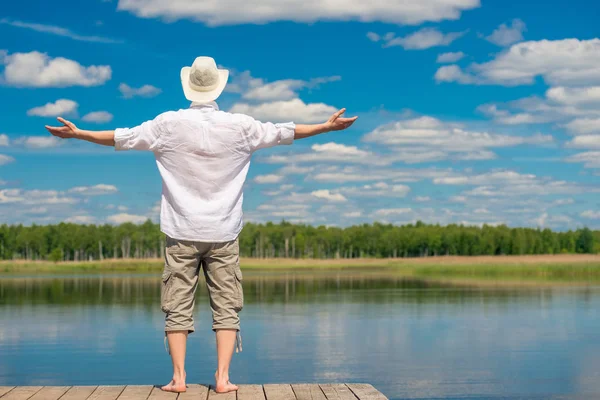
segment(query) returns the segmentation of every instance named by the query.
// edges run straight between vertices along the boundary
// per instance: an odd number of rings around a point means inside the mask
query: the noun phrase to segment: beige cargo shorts
[[[239,244],[237,239],[233,241],[221,243],[208,243],[179,240],[167,237],[166,242],[164,271],[162,277],[161,300],[161,308],[166,315],[165,320],[165,332],[174,331],[186,331],[190,333],[194,331],[193,315],[196,291],[198,284],[200,269],[203,269],[210,300],[210,305],[213,317],[212,330],[229,329],[239,331],[240,327],[238,314],[243,308],[242,274],[239,263]]]

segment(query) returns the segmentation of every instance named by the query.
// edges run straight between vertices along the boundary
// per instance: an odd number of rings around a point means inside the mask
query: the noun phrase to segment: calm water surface
[[[600,399],[600,287],[481,287],[410,280],[382,271],[361,275],[344,271],[303,273],[245,273],[245,307],[242,313],[243,352],[234,356],[231,378],[237,383],[370,382],[392,399],[427,398],[460,399]],[[160,310],[158,275],[57,276],[0,277],[0,385],[160,384],[168,382],[171,373],[169,359],[163,347],[163,316]],[[200,286],[196,311],[196,333],[190,336],[188,363],[188,381],[197,383],[210,382],[216,363],[210,312],[205,288]]]

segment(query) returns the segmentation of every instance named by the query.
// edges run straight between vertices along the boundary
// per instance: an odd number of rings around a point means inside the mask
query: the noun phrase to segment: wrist
[[[320,133],[326,133],[331,131],[331,128],[329,124],[327,123],[321,123],[323,124],[319,124],[318,129]]]

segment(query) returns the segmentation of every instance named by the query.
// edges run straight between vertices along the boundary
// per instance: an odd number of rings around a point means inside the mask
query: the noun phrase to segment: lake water
[[[381,270],[362,275],[341,271],[301,273],[245,272],[245,307],[241,315],[244,352],[233,356],[231,378],[236,383],[369,382],[393,399],[425,398],[462,399],[600,399],[600,287],[482,287],[411,280]],[[0,277],[0,385],[166,384],[171,375],[170,362],[163,346],[163,315],[160,310],[159,275],[137,275]],[[216,363],[214,337],[205,286],[199,288],[196,311],[196,333],[190,336],[187,365],[189,383],[210,383]]]

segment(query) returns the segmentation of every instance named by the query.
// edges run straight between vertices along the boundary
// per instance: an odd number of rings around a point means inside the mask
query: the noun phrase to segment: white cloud
[[[118,189],[114,185],[102,184],[91,186],[80,186],[69,189],[69,193],[77,194],[85,196],[92,196],[112,194],[117,193]]]
[[[9,137],[5,134],[0,134],[0,146],[9,146],[10,142],[10,141]]]
[[[232,81],[225,89],[229,92],[242,94],[242,99],[260,102],[280,100],[289,100],[299,97],[299,91],[303,89],[313,89],[317,88],[322,84],[333,82],[341,80],[341,76],[334,76],[313,78],[307,81],[296,79],[287,79],[268,82],[260,78],[255,78],[251,76],[250,71],[244,71],[233,76]]]
[[[77,113],[78,103],[72,100],[64,99],[58,99],[53,103],[49,102],[43,106],[35,107],[27,111],[27,115],[32,116],[50,117],[54,117],[64,115],[73,115]]]
[[[431,198],[428,196],[418,196],[414,198],[414,201],[419,202],[427,202],[431,201]]]
[[[141,224],[148,220],[147,216],[136,215],[125,213],[118,214],[112,215],[106,218],[108,222],[114,224],[121,224],[130,222],[136,224]]]
[[[547,90],[546,95],[547,99],[559,103],[571,105],[600,105],[600,86],[595,86],[591,87],[577,87],[573,88],[565,87],[554,87]]]
[[[600,219],[600,211],[588,210],[581,213],[581,217],[589,219]]]
[[[578,118],[565,125],[568,131],[575,134],[583,134],[600,133],[600,118],[595,119],[591,118]]]
[[[344,217],[349,218],[357,218],[362,216],[362,212],[360,211],[352,211],[354,212],[350,212],[342,214]]]
[[[26,22],[15,20],[11,20],[4,18],[0,20],[0,24],[7,24],[16,27],[28,29],[43,33],[52,34],[58,36],[66,37],[78,41],[104,43],[122,43],[122,41],[99,36],[94,36],[80,35],[73,32],[66,28],[50,25]]]
[[[600,151],[590,151],[576,154],[572,156],[566,158],[565,161],[575,163],[583,163],[585,168],[600,168]]]
[[[397,197],[404,198],[412,190],[409,186],[398,184],[388,184],[384,182],[380,182],[373,184],[369,184],[359,187],[342,187],[335,190],[346,196],[361,197],[376,197],[380,198],[389,197]]]
[[[574,137],[570,142],[566,143],[568,147],[576,148],[591,149],[596,149],[600,150],[600,135],[582,135]]]
[[[314,144],[311,148],[312,152],[304,153],[293,153],[285,155],[274,155],[262,159],[263,162],[278,164],[288,164],[292,165],[304,163],[329,162],[337,162],[382,165],[390,164],[390,160],[380,156],[370,151],[362,150],[355,146],[350,146],[333,142],[322,144]],[[295,167],[282,172],[288,175],[294,173]],[[311,171],[302,169],[296,173],[305,173]]]
[[[80,215],[76,216],[73,216],[68,218],[63,221],[67,223],[80,224],[86,224],[91,225],[89,224],[94,224],[98,221],[95,217],[88,215]]]
[[[510,25],[505,24],[501,24],[493,33],[485,38],[487,40],[492,43],[502,47],[508,46],[515,43],[519,42],[523,40],[523,34],[526,30],[526,25],[521,19],[515,19],[511,21]]]
[[[151,85],[147,84],[142,86],[138,88],[131,87],[125,83],[121,83],[119,86],[119,90],[121,93],[123,98],[130,99],[136,97],[145,97],[147,98],[154,97],[161,93],[161,89]]]
[[[29,205],[45,205],[68,204],[73,204],[78,202],[78,200],[67,196],[62,192],[51,190],[27,190],[27,191],[20,189],[6,189],[4,190],[0,190],[0,204],[6,204],[11,203]]]
[[[311,193],[311,195],[317,198],[322,199],[323,199],[334,202],[345,202],[348,200],[342,194],[338,193],[332,193],[328,190],[316,190]]]
[[[281,182],[283,180],[283,176],[281,175],[272,174],[269,174],[265,175],[260,175],[255,177],[254,180],[256,183],[263,184],[272,184]]]
[[[600,39],[596,38],[589,40],[572,39],[529,41],[512,45],[509,49],[499,54],[491,61],[481,64],[473,63],[464,71],[457,65],[443,66],[436,72],[435,79],[439,82],[456,82],[464,84],[495,84],[508,86],[529,85],[535,82],[536,77],[541,76],[550,85],[557,86],[600,85]]]
[[[326,121],[331,115],[337,111],[337,108],[323,103],[311,103],[307,104],[297,98],[289,100],[269,102],[255,105],[244,103],[236,103],[229,111],[233,113],[240,113],[250,115],[257,119],[277,122],[294,120],[300,123],[313,123]]]
[[[91,112],[87,114],[82,117],[82,121],[102,124],[100,123],[106,123],[110,122],[114,118],[112,114],[106,111],[94,111],[96,112]]]
[[[111,78],[112,71],[110,66],[102,65],[85,67],[75,61],[62,57],[52,58],[45,53],[33,51],[28,53],[14,53],[0,58],[0,62],[5,65],[0,81],[5,85],[20,87],[57,87],[80,86],[88,87],[102,85]]]
[[[464,58],[465,57],[465,53],[461,52],[446,52],[448,53],[443,53],[438,55],[436,62],[439,63],[453,63],[458,61]]]
[[[411,208],[387,208],[385,209],[379,209],[374,212],[373,211],[373,216],[378,217],[387,217],[397,215],[401,215],[405,214],[410,213],[413,211]]]
[[[49,136],[27,136],[21,137],[13,141],[16,145],[26,146],[25,147],[34,149],[51,148],[56,147],[62,145],[62,140],[56,137],[48,135]]]
[[[417,2],[408,2],[404,0],[374,0],[367,2],[356,0],[345,1],[342,6],[335,0],[324,0],[308,4],[301,0],[287,0],[284,8],[278,0],[257,0],[250,4],[236,0],[208,1],[182,0],[175,1],[153,0],[119,0],[117,9],[130,12],[141,18],[161,18],[167,21],[182,19],[190,19],[202,22],[210,26],[253,23],[260,24],[276,21],[290,21],[308,23],[324,20],[375,22],[415,25],[428,21],[458,20],[462,12],[479,7],[480,0],[421,0]]]
[[[13,157],[1,154],[0,155],[0,166],[10,163],[14,162],[15,160]]]
[[[383,38],[384,42],[383,47],[389,47],[400,46],[407,50],[422,50],[434,47],[447,46],[462,36],[467,32],[458,32],[444,33],[434,28],[424,28],[404,37],[396,37],[393,35],[387,35]]]
[[[366,35],[368,39],[374,42],[377,42],[381,40],[382,39],[380,35],[376,33],[372,32],[368,32]]]
[[[553,142],[553,137],[546,135],[536,135],[525,137],[473,131],[467,130],[459,124],[443,122],[435,118],[425,116],[419,118],[404,120],[381,126],[364,136],[362,140],[389,146],[401,146],[401,150],[395,154],[395,159],[409,163],[427,162],[443,160],[448,158],[460,160],[482,160],[495,158],[495,154],[488,150],[494,148],[511,147],[526,144],[545,144]]]

